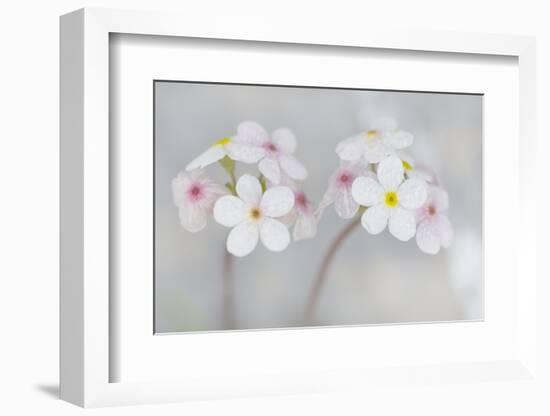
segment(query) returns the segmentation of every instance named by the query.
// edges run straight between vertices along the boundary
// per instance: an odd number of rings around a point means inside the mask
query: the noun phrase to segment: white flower
[[[382,160],[378,166],[377,173],[378,181],[370,177],[360,177],[355,180],[352,186],[352,194],[357,203],[368,207],[361,219],[363,227],[371,234],[377,234],[383,231],[389,222],[389,232],[403,242],[415,236],[416,226],[414,211],[426,201],[427,195],[427,186],[424,181],[417,179],[410,179],[404,180],[404,168],[401,160],[394,155]]]
[[[353,198],[351,192],[352,185],[355,179],[360,176],[364,176],[375,175],[368,169],[368,165],[361,161],[355,163],[342,160],[338,169],[333,173],[329,179],[328,188],[323,197],[318,209],[318,216],[320,217],[325,208],[334,202],[336,212],[339,217],[346,219],[352,218],[358,212],[359,204]]]
[[[192,161],[186,166],[186,171],[192,171],[196,169],[201,169],[222,159],[226,156],[230,154],[230,150],[231,146],[232,138],[224,138],[219,140],[202,153]]]
[[[226,137],[221,139],[216,142],[187,165],[185,170],[190,171],[197,169],[201,169],[222,159],[226,156],[236,161],[239,161],[245,163],[256,163],[265,153],[260,149],[252,148],[243,142],[235,136],[232,137]],[[238,128],[239,131],[243,130],[241,126],[246,123],[241,123]]]
[[[280,128],[272,132],[271,138],[261,125],[255,122],[250,121],[246,121],[239,124],[237,135],[232,142],[232,151],[236,161],[246,159],[247,163],[254,163],[258,162],[258,167],[260,171],[267,179],[275,184],[279,184],[281,181],[282,173],[295,180],[304,180],[307,176],[307,172],[304,166],[292,155],[296,147],[296,140],[294,135],[288,128]]]
[[[287,247],[290,241],[290,237],[287,227],[275,218],[281,217],[290,212],[294,205],[294,194],[288,187],[278,186],[270,188],[262,195],[262,188],[258,179],[250,175],[246,174],[240,177],[236,185],[237,196],[229,195],[219,198],[214,207],[214,217],[217,222],[227,227],[233,227],[228,236],[226,245],[229,252],[236,256],[241,257],[245,256],[252,252],[260,239],[267,248],[272,251],[282,251]]]
[[[352,161],[356,161],[363,157],[367,163],[378,163],[387,157],[393,154],[395,150],[404,148],[410,146],[413,142],[413,135],[410,133],[397,128],[397,123],[392,119],[384,118],[378,120],[371,125],[370,129],[355,135],[341,142],[337,145],[336,152],[342,160]]]
[[[304,191],[299,188],[295,183],[287,179],[283,184],[288,187],[293,191],[295,199],[295,204],[291,211],[283,217],[282,216],[281,221],[289,226],[294,224],[293,233],[293,239],[296,241],[313,238],[316,234],[317,230],[317,216],[316,216],[312,205]]]
[[[414,159],[411,155],[406,152],[402,151],[397,151],[396,154],[401,160],[403,164],[405,175],[408,178],[417,178],[423,180],[428,183],[435,183],[435,177],[434,173],[425,167],[421,167],[417,166]]]
[[[206,226],[207,220],[207,215],[212,212],[213,205],[218,198],[226,193],[224,188],[207,177],[200,170],[196,170],[188,174],[180,172],[177,177],[172,180],[172,190],[174,203],[179,208],[179,217],[182,227],[191,232],[197,232],[201,230]]]
[[[452,226],[445,212],[448,210],[449,204],[448,194],[445,190],[437,186],[431,186],[428,191],[428,197],[425,203],[417,212],[417,220],[418,224],[417,229],[416,240],[419,247],[423,252],[430,254],[437,254],[441,247],[448,248],[452,242],[454,233]]]

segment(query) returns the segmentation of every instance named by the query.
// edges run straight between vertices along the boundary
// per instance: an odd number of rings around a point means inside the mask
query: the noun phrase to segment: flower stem
[[[229,176],[230,181],[225,185],[232,194],[236,196],[236,184],[235,165],[235,161],[231,159],[227,156],[226,156],[220,160],[219,159],[219,163],[223,168]]]
[[[331,265],[334,257],[343,243],[352,232],[361,222],[361,216],[357,214],[357,217],[344,228],[331,243],[324,257],[315,279],[310,293],[305,312],[305,324],[313,324],[313,321],[317,305]]]
[[[233,285],[234,285],[232,269],[233,263],[233,256],[226,250],[224,250],[223,269],[223,303],[222,314],[223,329],[234,329],[235,327],[233,292]]]
[[[235,189],[236,186],[236,177],[234,171],[234,169],[231,169],[228,173],[230,177],[231,183]]]

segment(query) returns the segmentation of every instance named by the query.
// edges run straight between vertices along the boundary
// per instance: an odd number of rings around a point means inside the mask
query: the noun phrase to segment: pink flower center
[[[199,183],[195,183],[191,185],[187,191],[188,198],[192,201],[199,201],[204,196],[202,187]]]
[[[303,210],[307,208],[308,204],[308,201],[306,196],[305,193],[301,192],[297,192],[296,194],[295,192],[295,201],[296,207]]]
[[[342,187],[346,187],[347,188],[351,186],[353,181],[355,178],[353,174],[351,172],[347,171],[341,171],[337,177],[337,184]]]
[[[434,216],[436,213],[437,212],[434,206],[433,205],[429,205],[426,210],[428,215],[430,216]]]
[[[273,154],[278,152],[278,148],[277,147],[274,143],[270,142],[268,142],[264,144],[264,147],[268,152]]]

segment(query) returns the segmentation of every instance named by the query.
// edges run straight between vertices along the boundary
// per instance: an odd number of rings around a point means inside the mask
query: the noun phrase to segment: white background
[[[305,25],[320,25],[330,32],[342,25],[430,28],[448,30],[537,35],[538,41],[539,168],[547,164],[548,144],[541,139],[549,134],[542,115],[550,113],[550,31],[546,28],[548,15],[542,2],[522,0],[505,3],[501,1],[388,1],[384,2],[356,1],[321,2],[273,1],[190,2],[174,1],[55,1],[23,1],[4,4],[0,16],[2,51],[1,78],[1,128],[0,175],[3,193],[0,208],[0,227],[2,238],[0,309],[2,320],[2,341],[0,345],[1,396],[0,409],[2,414],[76,414],[83,410],[54,399],[57,393],[58,343],[58,219],[58,15],[85,6],[178,10],[196,14],[207,25],[212,12],[230,19],[233,14],[244,14],[281,22],[282,31],[287,19]],[[443,385],[434,388],[388,387],[386,394],[369,395],[368,391],[344,392],[319,395],[189,403],[185,404],[92,410],[100,414],[234,414],[424,414],[549,414],[550,405],[543,392],[531,389],[529,383],[508,385],[507,384]],[[542,215],[547,208],[548,171],[539,169],[544,178],[539,178],[539,202],[532,210],[539,209],[539,242],[548,232],[548,219]],[[540,257],[539,274],[549,276],[548,264]],[[537,291],[548,294],[549,283],[542,281]],[[548,373],[548,359],[542,355],[541,360]],[[549,351],[547,331],[542,346]],[[541,310],[548,313],[548,307],[542,303]]]

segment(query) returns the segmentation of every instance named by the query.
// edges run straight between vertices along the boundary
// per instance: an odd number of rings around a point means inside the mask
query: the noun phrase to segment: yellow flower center
[[[214,143],[214,146],[223,146],[231,142],[231,139],[229,138],[222,138]]]
[[[249,216],[252,220],[257,221],[261,219],[262,218],[262,214],[261,210],[257,207],[253,207],[255,208],[251,208],[249,212]]]
[[[398,197],[396,193],[394,192],[387,192],[385,195],[385,204],[390,207],[392,208],[398,205]]]
[[[403,160],[402,163],[405,170],[412,170],[412,167],[407,161]]]
[[[365,132],[364,133],[364,140],[369,147],[372,147],[376,142],[376,140],[379,136],[379,132],[376,130],[369,130]]]

